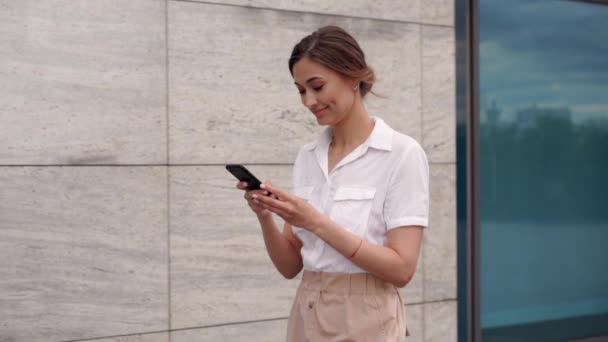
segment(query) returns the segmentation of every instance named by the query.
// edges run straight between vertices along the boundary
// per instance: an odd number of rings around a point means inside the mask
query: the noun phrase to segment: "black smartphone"
[[[261,181],[256,177],[246,168],[240,164],[229,164],[225,166],[228,171],[237,178],[240,182],[247,182],[248,186],[247,187],[248,190],[260,190]]]

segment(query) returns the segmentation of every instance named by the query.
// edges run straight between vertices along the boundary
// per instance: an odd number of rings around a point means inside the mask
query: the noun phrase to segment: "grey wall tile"
[[[422,0],[420,12],[421,10],[420,18],[421,22],[425,23],[441,25],[454,26],[454,20],[455,0]]]
[[[114,0],[54,0],[44,1],[25,0],[21,1],[3,1],[0,14],[0,69],[0,131],[0,164],[91,164],[164,163],[166,159],[166,116],[165,1],[139,0],[128,1]]]
[[[279,320],[273,320],[257,322],[234,324],[225,325],[196,329],[191,329],[173,332],[171,334],[171,342],[213,342],[217,341],[228,342],[240,342],[244,341],[259,342],[285,342],[287,327],[287,319],[281,319]]]
[[[410,336],[406,338],[406,342],[422,342],[423,340],[424,325],[423,314],[423,307],[422,303],[417,305],[406,305],[405,309],[406,315],[406,325],[409,332]]]
[[[423,145],[428,154],[429,160],[433,162],[456,162],[455,139],[455,124],[456,120],[455,105],[455,61],[454,28],[423,26],[421,31],[422,39],[422,81]]]
[[[171,167],[171,177],[171,328],[178,329],[218,324],[284,317],[288,316],[299,279],[286,280],[276,270],[266,252],[260,227],[255,216],[248,207],[241,191],[235,188],[236,180],[221,166],[200,167]],[[251,166],[250,170],[261,179],[272,179],[275,185],[288,189],[291,182],[291,166]]]
[[[0,169],[0,257],[0,327],[2,337],[10,341],[56,341],[164,330],[168,329],[167,248],[167,216],[166,169],[162,167],[4,167]]]
[[[161,332],[159,333],[149,333],[127,336],[119,337],[105,338],[90,340],[82,340],[78,342],[169,342],[169,332]]]
[[[424,342],[457,342],[457,301],[446,301],[444,302],[428,303],[424,304]]]
[[[332,23],[340,25],[351,32],[359,41],[380,80],[375,90],[388,98],[384,99],[369,97],[368,106],[370,113],[384,118],[397,129],[418,139],[421,137],[420,92],[420,53],[418,25],[248,8],[197,3],[170,1],[169,11],[170,153],[170,162],[179,164],[236,162],[247,163],[292,163],[300,146],[314,138],[319,130],[313,116],[302,105],[287,66],[287,60],[295,43],[318,27]]]
[[[431,211],[429,227],[425,232],[424,239],[424,301],[430,301],[456,298],[456,274],[457,270],[456,263],[456,199],[455,164],[431,164]]]
[[[419,22],[421,2],[420,0],[407,0],[403,1],[395,0],[376,0],[372,1],[358,0],[334,0],[330,1],[308,0],[292,0],[288,1],[282,0],[215,0],[207,1],[199,0],[202,2],[210,2],[220,4],[226,4],[264,8],[269,8],[283,10],[308,12],[325,14],[369,18]]]

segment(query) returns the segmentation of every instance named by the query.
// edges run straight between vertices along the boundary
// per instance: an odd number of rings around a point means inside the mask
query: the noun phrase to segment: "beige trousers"
[[[287,336],[287,342],[401,342],[405,340],[406,331],[404,305],[398,289],[391,284],[367,273],[347,274],[304,271],[301,283],[297,291],[288,321]]]

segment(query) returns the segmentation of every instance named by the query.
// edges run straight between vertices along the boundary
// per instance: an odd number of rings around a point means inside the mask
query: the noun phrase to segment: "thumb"
[[[268,179],[264,181],[263,184],[264,185],[266,186],[267,185],[271,187],[273,186],[271,180]],[[273,198],[278,199],[277,195],[272,193],[269,193],[269,195]]]
[[[276,198],[283,201],[287,201],[294,200],[294,197],[287,192],[277,188],[267,183],[266,182],[262,188],[262,189],[266,190],[273,194]]]

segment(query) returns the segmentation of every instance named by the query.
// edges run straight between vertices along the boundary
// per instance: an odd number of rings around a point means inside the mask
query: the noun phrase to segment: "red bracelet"
[[[354,258],[357,253],[361,247],[363,242],[363,239],[361,239],[359,246],[357,248],[349,258],[350,259]]]

